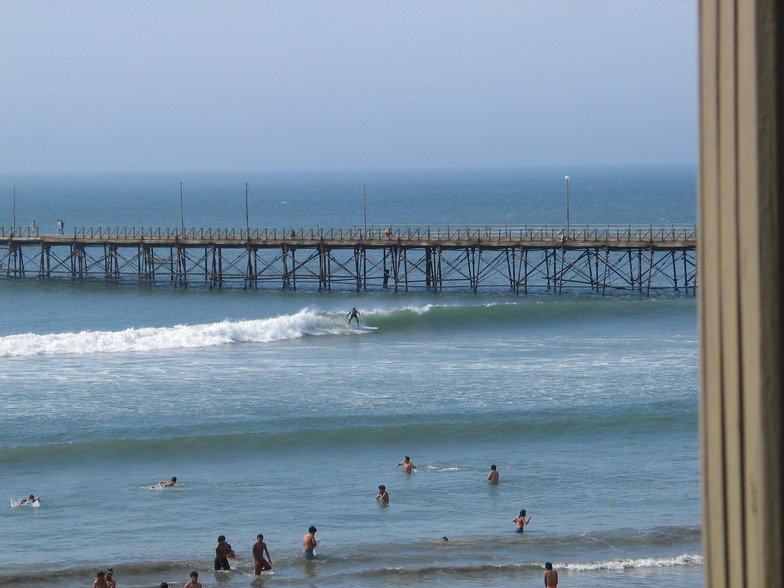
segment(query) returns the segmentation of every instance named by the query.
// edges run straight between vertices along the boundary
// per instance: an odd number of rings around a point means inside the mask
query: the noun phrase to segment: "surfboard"
[[[369,326],[363,325],[350,325],[351,328],[356,330],[365,331],[373,331],[378,330],[378,327]]]

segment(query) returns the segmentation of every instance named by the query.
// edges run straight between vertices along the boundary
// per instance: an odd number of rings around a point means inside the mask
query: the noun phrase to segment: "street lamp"
[[[181,181],[179,185],[180,189],[180,206],[181,228],[181,233],[184,238],[185,235],[184,217],[183,206],[183,185]]]
[[[570,176],[566,174],[565,178],[566,185],[566,216],[567,238],[568,238],[570,231],[570,193],[569,188]]]
[[[245,188],[245,206],[246,226],[247,238],[250,239],[249,226],[249,204],[248,199],[249,185],[246,181]]]

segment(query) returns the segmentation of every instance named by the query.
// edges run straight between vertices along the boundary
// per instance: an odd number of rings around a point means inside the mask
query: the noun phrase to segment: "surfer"
[[[168,487],[172,487],[176,486],[177,481],[177,477],[176,476],[169,479],[171,480],[166,481],[162,481],[158,483],[159,485]]]
[[[545,562],[544,584],[546,588],[557,588],[558,580],[558,573],[552,569],[552,562]]]
[[[267,571],[272,569],[271,564],[271,558],[267,547],[263,539],[263,534],[257,534],[257,541],[252,548],[252,554],[254,559],[255,569],[255,575],[259,576],[262,571]],[[266,559],[263,557],[266,553]]]
[[[404,473],[411,474],[416,467],[415,465],[410,462],[410,456],[404,456],[404,460],[396,465],[398,467],[402,465],[404,468]]]
[[[519,515],[519,516],[514,518],[513,521],[516,525],[516,533],[524,533],[524,527],[530,523],[531,518],[529,515],[526,520],[526,509],[521,509]]]
[[[380,501],[385,504],[389,503],[389,495],[386,490],[385,485],[378,485],[378,494],[376,500]]]
[[[308,560],[316,559],[315,550],[317,543],[315,536],[317,529],[315,526],[310,526],[307,533],[303,537],[302,543],[303,557]]]
[[[229,558],[239,557],[237,553],[232,550],[231,545],[227,543],[225,536],[221,535],[218,538],[218,542],[215,548],[214,570],[230,570]]]
[[[352,308],[352,309],[347,315],[348,319],[348,323],[350,326],[352,319],[356,320],[356,323],[358,327],[359,325],[359,318],[361,315],[357,309],[356,308]]]
[[[491,471],[488,474],[487,479],[490,484],[499,484],[499,472],[497,471],[497,467],[494,463],[491,467]]]
[[[19,502],[19,506],[24,505],[30,503],[30,504],[37,503],[35,502],[40,503],[40,498],[31,494],[30,494],[28,498],[22,498]]]

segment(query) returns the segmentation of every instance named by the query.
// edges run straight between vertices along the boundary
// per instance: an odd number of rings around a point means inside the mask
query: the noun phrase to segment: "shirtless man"
[[[93,588],[106,588],[105,575],[105,571],[98,571],[96,577],[96,578],[93,584]]]
[[[267,547],[263,540],[263,534],[257,534],[257,541],[252,548],[252,554],[254,559],[255,569],[255,575],[260,575],[261,571],[267,571],[272,569],[271,564],[271,558]],[[266,553],[266,559],[263,557]]]
[[[108,568],[105,572],[105,584],[106,588],[116,588],[117,584],[113,577],[113,568]]]
[[[176,486],[177,479],[176,477],[172,477],[171,479],[167,481],[163,481],[159,482],[159,485],[163,486],[172,487]]]
[[[20,500],[19,504],[22,505],[29,503],[40,502],[40,498],[33,495],[31,493],[28,498],[24,498]]]
[[[558,573],[552,569],[552,563],[546,561],[545,565],[544,582],[545,588],[557,588],[558,580]]]
[[[202,588],[202,584],[198,580],[198,572],[192,571],[190,574],[190,578],[189,582],[185,584],[183,588]]]
[[[488,474],[487,479],[490,484],[499,484],[499,474],[497,468],[495,464],[491,465],[491,470]]]
[[[317,545],[315,534],[317,530],[316,526],[311,526],[303,537],[302,543],[303,555],[305,559],[312,560],[317,558],[314,552]]]
[[[238,555],[232,550],[231,545],[226,542],[226,537],[222,535],[218,537],[218,542],[215,548],[214,570],[230,570],[229,562],[229,558],[238,557]]]
[[[378,488],[378,494],[375,500],[379,500],[383,503],[389,503],[389,494],[388,494],[384,485],[379,485]]]
[[[396,465],[398,467],[402,465],[404,468],[404,472],[410,475],[415,468],[416,470],[416,466],[410,462],[410,456],[404,456],[404,460]]]

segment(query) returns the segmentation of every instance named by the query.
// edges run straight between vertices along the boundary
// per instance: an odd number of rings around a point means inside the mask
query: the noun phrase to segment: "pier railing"
[[[65,235],[45,234],[32,227],[0,227],[0,239],[25,238],[48,238],[104,240],[116,239],[143,240],[147,241],[184,239],[193,240],[280,241],[312,240],[351,241],[365,240],[410,242],[467,241],[504,241],[517,240],[529,242],[578,241],[591,242],[696,242],[697,235],[696,226],[590,226],[569,228],[549,226],[446,226],[442,227],[410,225],[406,226],[329,228],[313,227],[268,228],[156,227],[79,227]]]

